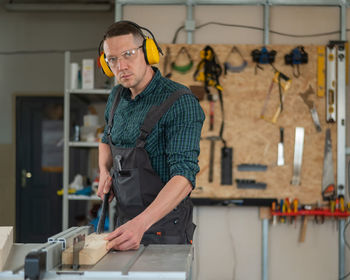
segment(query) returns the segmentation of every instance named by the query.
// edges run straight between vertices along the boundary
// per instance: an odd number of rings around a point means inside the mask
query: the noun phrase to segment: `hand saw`
[[[336,190],[335,189],[335,184],[333,166],[332,149],[331,136],[331,132],[329,128],[326,131],[325,143],[324,156],[323,168],[322,187],[322,194],[323,200],[332,199],[335,195]]]

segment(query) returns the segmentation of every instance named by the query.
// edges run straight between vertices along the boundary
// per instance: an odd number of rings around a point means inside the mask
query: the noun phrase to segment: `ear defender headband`
[[[164,55],[163,54],[162,50],[155,39],[155,38],[152,32],[148,29],[144,27],[142,27],[135,23],[130,21],[118,21],[121,23],[125,23],[129,24],[133,26],[138,30],[140,35],[144,38],[142,46],[142,49],[144,54],[145,60],[148,65],[158,64],[159,62],[160,54]],[[104,43],[105,37],[101,42],[99,46],[99,62],[102,68],[104,74],[108,76],[109,77],[113,77],[114,75],[110,68],[105,60],[105,55],[102,49],[103,41]],[[147,31],[151,36],[153,38],[146,37],[142,31],[142,29]]]

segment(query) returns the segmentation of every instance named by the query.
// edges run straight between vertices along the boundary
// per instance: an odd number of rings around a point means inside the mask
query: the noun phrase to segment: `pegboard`
[[[220,101],[215,102],[214,130],[209,132],[209,101],[204,98],[200,103],[206,115],[202,131],[201,150],[199,158],[200,171],[196,181],[197,187],[192,193],[192,197],[197,198],[229,199],[244,198],[297,198],[303,203],[314,203],[322,199],[321,192],[325,138],[325,134],[327,127],[331,129],[333,168],[336,173],[336,124],[325,123],[325,97],[317,97],[317,46],[304,46],[308,56],[308,63],[300,66],[300,77],[293,77],[293,68],[289,65],[285,65],[284,56],[297,46],[291,45],[270,45],[266,48],[277,52],[274,65],[278,70],[292,79],[290,88],[284,92],[283,110],[275,123],[270,122],[279,104],[279,94],[277,82],[274,84],[265,113],[265,120],[260,117],[275,70],[269,65],[261,65],[263,69],[256,69],[256,65],[252,60],[251,51],[255,49],[261,49],[262,45],[236,45],[244,58],[248,63],[247,67],[240,73],[231,72],[223,73],[220,78],[220,83],[223,87],[223,95],[225,115],[225,126],[223,135],[228,147],[233,147],[233,185],[221,185],[221,154],[222,142],[217,141],[215,145],[213,177],[213,183],[208,182],[210,141],[203,139],[208,136],[218,136],[221,123]],[[181,47],[186,47],[195,63],[189,72],[184,74],[171,70],[171,79],[190,86],[203,84],[193,79],[193,74],[200,59],[200,52],[207,45],[201,44],[186,45],[182,44],[171,45],[163,44],[161,48],[169,54],[161,58],[159,68],[164,75],[170,72],[170,62],[176,61],[177,65],[189,63],[184,55],[176,56]],[[291,185],[293,172],[295,127],[304,127],[304,144],[300,185]],[[211,45],[214,50],[222,67],[225,60],[236,66],[242,64],[242,58],[236,53],[229,54],[233,45]],[[308,90],[311,85],[314,92],[309,99],[313,101],[316,107],[322,128],[322,132],[317,132],[309,110],[300,95]],[[263,190],[253,189],[238,189],[234,179],[248,179],[267,184],[267,188]],[[284,127],[284,166],[277,166],[277,148],[280,137],[280,127]],[[260,164],[267,165],[267,170],[263,172],[245,172],[237,170],[237,164]],[[211,89],[212,94],[216,93],[216,89]]]

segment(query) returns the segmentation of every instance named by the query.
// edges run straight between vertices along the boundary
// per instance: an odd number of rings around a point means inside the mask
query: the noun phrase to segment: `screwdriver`
[[[295,225],[296,227],[297,219],[298,205],[298,199],[294,199],[293,202],[293,211],[295,214]]]
[[[274,202],[276,201],[272,202],[272,213],[275,213],[276,211],[276,202]],[[273,220],[272,224],[275,225],[277,224],[277,216],[275,215],[273,215]]]

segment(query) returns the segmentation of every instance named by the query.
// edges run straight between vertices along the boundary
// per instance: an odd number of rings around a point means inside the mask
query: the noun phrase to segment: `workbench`
[[[144,246],[142,244],[138,250],[128,251],[111,251],[106,255],[94,266],[80,266],[78,270],[73,270],[71,266],[59,265],[46,271],[42,275],[42,279],[94,279],[98,280],[105,279],[175,279],[173,280],[191,279],[193,256],[193,249],[192,245],[152,245]],[[0,279],[12,280],[13,279],[25,279],[25,274],[24,267],[25,257],[28,253],[37,250],[43,246],[43,244],[22,244],[14,243],[4,268],[4,272],[0,272]],[[51,262],[47,258],[46,262]]]

